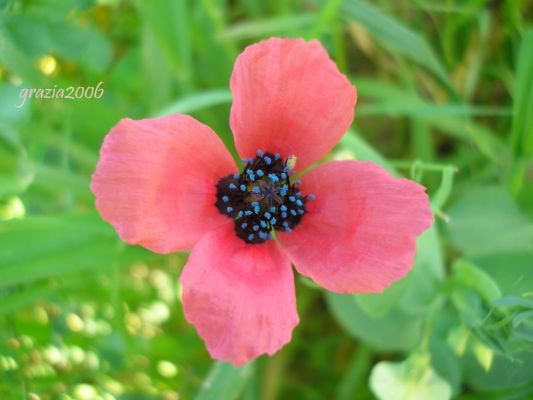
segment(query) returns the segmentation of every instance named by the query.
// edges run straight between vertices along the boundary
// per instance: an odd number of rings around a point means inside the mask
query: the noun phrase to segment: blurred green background
[[[533,58],[532,1],[414,0],[193,0],[0,0],[0,399],[161,400],[194,399],[380,399],[385,400],[496,399],[533,399]],[[191,114],[217,131],[227,145],[234,149],[228,121],[231,98],[227,85],[235,58],[246,45],[271,36],[318,38],[359,90],[354,126],[329,157],[369,159],[427,186],[437,220],[435,226],[420,238],[415,267],[407,277],[379,295],[339,295],[328,293],[301,277],[296,280],[300,322],[290,343],[272,358],[263,357],[240,369],[211,361],[193,328],[184,321],[177,280],[187,254],[161,256],[119,242],[116,232],[97,215],[89,185],[104,135],[122,117],[141,118],[179,112]],[[105,94],[99,99],[30,99],[20,109],[22,88],[96,87],[100,81]]]

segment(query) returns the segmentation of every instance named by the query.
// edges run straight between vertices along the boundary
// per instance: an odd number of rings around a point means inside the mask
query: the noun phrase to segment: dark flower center
[[[294,174],[293,167],[294,159],[290,157],[286,160],[281,159],[280,154],[264,153],[259,149],[255,158],[242,160],[245,165],[242,172],[229,175],[221,179],[217,184],[217,199],[216,206],[221,213],[234,220],[236,235],[248,243],[258,244],[272,238],[271,230],[279,230],[290,232],[301,222],[302,217],[306,212],[306,202],[314,198],[314,195],[303,196],[297,187],[300,183],[299,179],[291,183],[291,178]]]

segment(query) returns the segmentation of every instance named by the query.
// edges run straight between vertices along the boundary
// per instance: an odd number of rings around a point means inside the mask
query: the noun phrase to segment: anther
[[[313,200],[315,196],[301,194],[297,186],[301,184],[300,178],[293,181],[291,177],[295,174],[294,168],[296,161],[295,155],[283,160],[279,153],[264,152],[258,149],[256,157],[243,159],[244,166],[241,173],[233,173],[221,179],[217,184],[217,198],[216,207],[224,214],[234,220],[236,235],[249,244],[260,244],[272,237],[271,230],[291,231],[301,222],[301,218],[306,212],[306,200]]]

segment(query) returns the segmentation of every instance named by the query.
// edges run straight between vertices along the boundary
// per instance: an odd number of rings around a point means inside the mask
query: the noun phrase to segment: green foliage
[[[388,399],[530,399],[533,395],[533,112],[533,32],[530,25],[532,8],[528,1],[462,1],[274,0],[178,0],[0,0],[0,341],[0,399],[144,399]],[[187,112],[213,128],[237,158],[228,122],[231,99],[228,84],[235,58],[246,45],[271,36],[318,38],[358,90],[355,124],[328,158],[368,160],[380,164],[394,175],[412,178],[428,188],[436,224],[418,240],[414,269],[382,293],[341,295],[327,292],[306,278],[297,279],[299,321],[291,342],[272,358],[264,357],[240,368],[211,360],[195,330],[183,318],[178,277],[187,255],[158,256],[141,248],[125,245],[96,212],[89,184],[104,135],[122,117],[140,118]],[[30,99],[22,106],[21,89],[96,85],[103,81],[104,95],[99,99]]]

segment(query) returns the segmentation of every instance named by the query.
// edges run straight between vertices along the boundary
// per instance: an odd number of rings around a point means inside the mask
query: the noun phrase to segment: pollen
[[[303,216],[308,212],[306,206],[309,200],[313,200],[315,195],[303,195],[298,187],[301,183],[299,179],[291,181],[291,177],[295,175],[293,168],[296,162],[296,156],[291,156],[284,160],[278,153],[264,152],[258,149],[256,158],[248,158],[243,160],[243,172],[231,174],[221,179],[216,185],[217,195],[216,207],[221,213],[234,220],[235,231],[236,235],[247,243],[256,244],[263,243],[272,238],[274,230],[290,232],[301,222]]]

